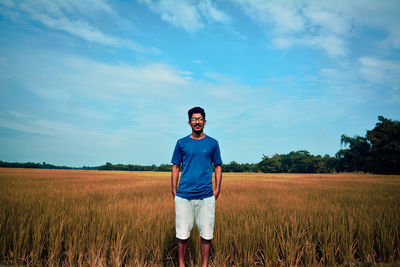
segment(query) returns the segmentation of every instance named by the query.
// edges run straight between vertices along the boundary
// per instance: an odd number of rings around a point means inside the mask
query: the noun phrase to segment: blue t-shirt
[[[200,199],[213,196],[212,180],[213,170],[213,165],[221,165],[222,163],[218,142],[214,139],[208,136],[201,139],[193,139],[189,135],[177,141],[172,158],[171,163],[179,165],[182,163],[182,172],[177,192],[177,196],[188,199]]]

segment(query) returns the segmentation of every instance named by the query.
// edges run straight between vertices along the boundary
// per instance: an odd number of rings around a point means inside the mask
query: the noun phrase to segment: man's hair
[[[204,109],[203,109],[200,107],[194,107],[188,111],[188,116],[189,120],[190,120],[193,114],[196,113],[200,113],[203,117],[204,120],[206,116],[205,113]]]

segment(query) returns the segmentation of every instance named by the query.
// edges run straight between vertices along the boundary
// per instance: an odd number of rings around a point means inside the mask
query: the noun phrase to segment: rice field
[[[217,201],[215,232],[211,256],[211,266],[330,266],[334,265],[351,266],[400,266],[400,176],[390,176],[362,174],[295,174],[223,173],[222,194]],[[173,266],[177,265],[174,221],[174,203],[170,190],[170,173],[143,172],[17,169],[0,168],[0,264],[6,265],[63,266]],[[192,267],[200,263],[200,239],[195,228],[188,244],[187,264]]]

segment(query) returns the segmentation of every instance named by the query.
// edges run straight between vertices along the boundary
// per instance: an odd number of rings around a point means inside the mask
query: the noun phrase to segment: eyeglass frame
[[[202,117],[198,117],[200,118],[191,118],[190,121],[192,122],[196,122],[196,121],[200,122],[204,122],[206,120]]]

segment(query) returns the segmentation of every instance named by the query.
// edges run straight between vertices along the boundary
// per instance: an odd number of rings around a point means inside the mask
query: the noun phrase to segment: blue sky
[[[107,162],[144,165],[169,163],[176,140],[190,133],[187,121],[187,110],[194,106],[202,106],[208,115],[205,133],[219,140],[223,162],[258,163],[264,154],[269,156],[300,150],[307,150],[314,155],[335,154],[340,148],[340,134],[361,135],[373,128],[379,115],[396,120],[400,118],[400,1],[241,1],[152,1],[56,1],[52,0],[24,1],[0,0],[0,160],[12,162],[46,162],[59,165],[78,166],[97,166]]]

